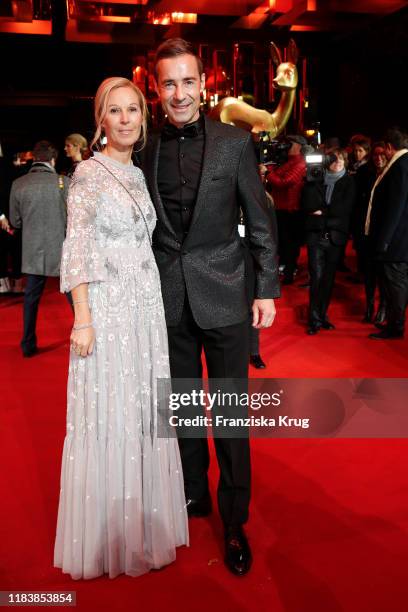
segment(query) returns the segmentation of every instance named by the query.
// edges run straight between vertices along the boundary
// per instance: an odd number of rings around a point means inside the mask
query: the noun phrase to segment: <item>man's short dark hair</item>
[[[43,140],[36,143],[33,150],[34,161],[41,162],[49,162],[53,159],[57,159],[58,152],[54,145],[48,141]]]
[[[407,133],[403,131],[398,127],[393,127],[386,130],[385,134],[383,139],[386,144],[390,143],[395,150],[400,150],[408,146],[408,137]]]
[[[154,62],[154,75],[157,81],[157,65],[160,60],[175,57],[186,54],[191,55],[196,58],[198,70],[200,75],[201,76],[204,71],[203,62],[191,44],[186,40],[179,38],[170,38],[161,44],[156,51]]]

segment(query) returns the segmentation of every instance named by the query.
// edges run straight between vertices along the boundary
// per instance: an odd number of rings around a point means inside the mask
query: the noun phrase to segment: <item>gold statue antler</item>
[[[232,97],[227,97],[223,99],[215,106],[210,115],[213,118],[257,133],[261,131],[269,131],[272,138],[277,136],[284,128],[292,112],[298,81],[298,76],[296,65],[298,53],[295,41],[291,38],[288,48],[288,61],[283,63],[279,49],[272,41],[270,45],[270,51],[273,62],[277,67],[276,76],[273,80],[273,87],[280,90],[282,94],[278,105],[274,112],[270,113],[265,110],[257,109],[242,101]]]

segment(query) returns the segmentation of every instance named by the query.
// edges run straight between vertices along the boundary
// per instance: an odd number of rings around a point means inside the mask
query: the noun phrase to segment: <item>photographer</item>
[[[265,184],[273,199],[275,206],[277,217],[279,244],[279,265],[284,267],[283,285],[292,284],[302,241],[303,227],[300,205],[301,194],[306,174],[306,163],[301,149],[308,144],[306,139],[299,135],[286,136],[288,143],[288,158],[286,162],[276,167],[270,166],[263,166],[266,170]]]
[[[321,179],[307,181],[304,188],[302,198],[302,207],[306,214],[306,239],[308,254],[310,285],[309,327],[307,333],[314,336],[320,329],[334,330],[334,326],[327,317],[327,312],[334,283],[337,265],[348,239],[351,214],[355,196],[355,190],[354,179],[346,173],[347,152],[339,148],[334,150],[327,161],[327,165]]]

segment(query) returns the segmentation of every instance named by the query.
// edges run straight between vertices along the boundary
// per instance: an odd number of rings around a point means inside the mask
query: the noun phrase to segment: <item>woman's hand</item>
[[[71,347],[75,354],[79,356],[86,357],[92,353],[94,347],[95,341],[95,332],[93,327],[89,327],[79,330],[73,329],[71,333],[70,339]]]
[[[319,216],[323,214],[322,210],[317,210],[311,213],[313,215],[317,215]]]

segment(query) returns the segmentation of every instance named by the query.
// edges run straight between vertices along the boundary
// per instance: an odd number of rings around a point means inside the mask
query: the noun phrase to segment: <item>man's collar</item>
[[[31,168],[33,168],[37,166],[45,166],[46,168],[50,169],[55,172],[55,168],[51,163],[44,161],[34,161],[31,166]]]
[[[204,118],[201,113],[199,117],[196,121],[186,124],[182,128],[178,128],[174,125],[167,121],[162,130],[162,138],[166,140],[170,140],[183,137],[186,138],[193,138],[198,135],[203,134],[205,130],[204,125]]]

